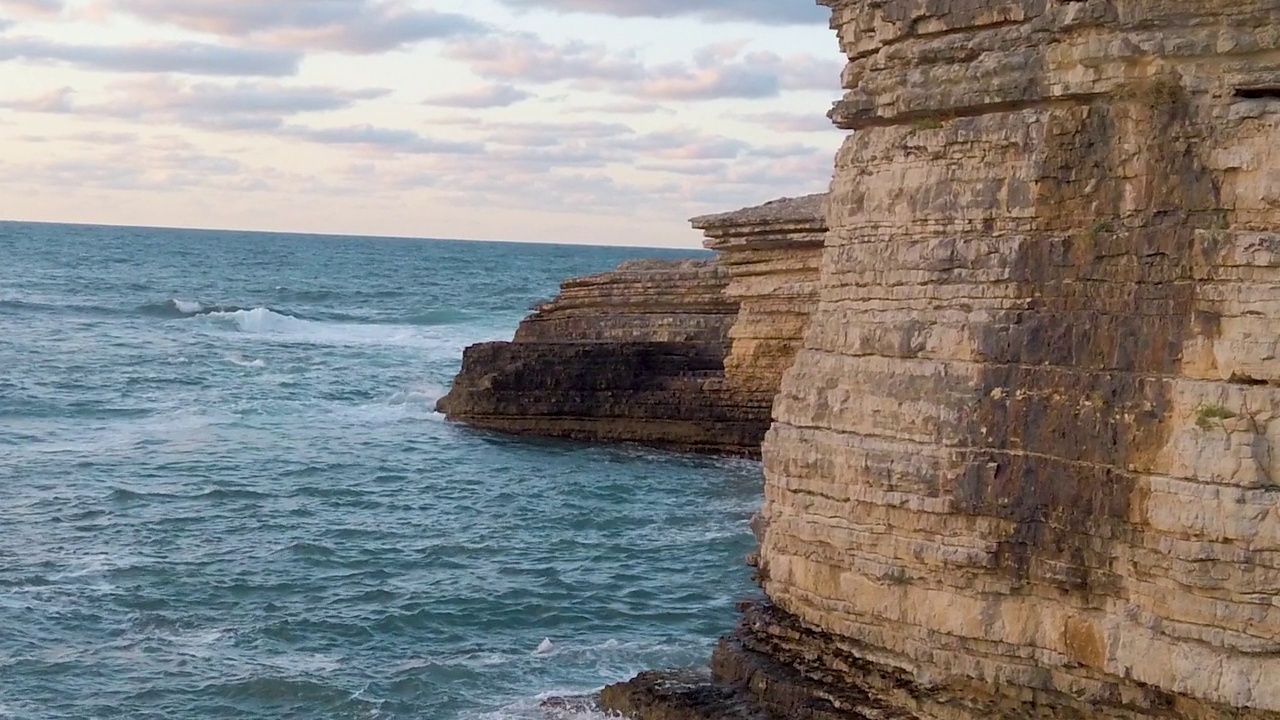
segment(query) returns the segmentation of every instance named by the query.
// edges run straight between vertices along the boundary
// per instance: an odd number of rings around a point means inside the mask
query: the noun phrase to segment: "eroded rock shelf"
[[[713,260],[631,262],[610,273],[566,281],[559,295],[521,323],[513,342],[483,344],[466,350],[462,371],[439,407],[450,419],[479,428],[517,434],[608,442],[627,442],[716,454],[758,456],[783,372],[795,356],[817,300],[818,261],[825,229],[821,196],[780,200],[755,208],[694,220],[708,235],[707,246],[719,253]]]

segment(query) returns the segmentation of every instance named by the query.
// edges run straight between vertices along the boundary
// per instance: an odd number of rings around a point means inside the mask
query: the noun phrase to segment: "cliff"
[[[738,314],[730,332],[731,350],[724,363],[727,382],[742,390],[767,393],[771,398],[777,393],[784,372],[792,365],[818,302],[819,266],[827,228],[823,210],[824,194],[797,198],[788,198],[734,212],[695,218],[690,222],[707,236],[703,247],[718,252],[731,277],[726,293],[739,303]]]
[[[519,326],[514,342],[480,344],[465,350],[462,371],[438,407],[448,418],[477,428],[514,434],[608,442],[633,442],[692,451],[733,454],[756,454],[767,426],[771,399],[742,398],[724,389],[724,360],[729,348],[728,334],[737,314],[737,305],[724,293],[730,277],[717,261],[653,262],[628,263],[615,272],[565,282],[557,299],[541,306]]]
[[[565,282],[559,295],[521,323],[513,342],[482,344],[466,350],[461,373],[439,407],[450,419],[478,428],[516,434],[612,442],[631,442],[697,452],[756,456],[770,424],[772,407],[783,372],[794,358],[817,300],[818,259],[825,230],[821,196],[780,200],[758,207],[694,220],[708,235],[707,246],[720,252],[717,260],[676,262],[642,261],[627,263],[614,272]]]
[[[730,275],[719,262],[695,260],[679,262],[642,260],[625,263],[613,272],[565,281],[556,299],[536,307],[534,314],[521,323],[515,336],[516,343],[552,343],[681,342],[728,346],[730,328],[737,318],[738,306],[725,295]]]
[[[717,650],[713,688],[652,674],[605,693],[606,706],[651,717],[885,718],[932,720],[1051,718],[1280,719],[1280,325],[1280,6],[1270,0],[825,0],[849,63],[842,77],[848,92],[830,115],[849,135],[836,160],[819,304],[795,364],[785,375],[764,452],[766,492],[758,567],[767,602],[747,606],[739,632]]]

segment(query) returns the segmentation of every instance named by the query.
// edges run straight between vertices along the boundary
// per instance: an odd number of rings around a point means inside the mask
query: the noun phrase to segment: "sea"
[[[533,304],[553,297],[562,279],[611,269],[626,259],[698,257],[690,251],[0,223],[0,719],[388,718],[493,719],[590,717],[541,707],[546,698],[587,693],[646,669],[705,665],[717,638],[732,629],[734,604],[753,590],[743,558],[753,544],[747,521],[762,499],[758,464],[618,447],[514,439],[448,424],[434,409],[471,343],[509,338]]]

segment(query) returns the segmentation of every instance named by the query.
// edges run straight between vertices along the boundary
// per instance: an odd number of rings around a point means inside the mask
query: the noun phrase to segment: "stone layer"
[[[736,455],[756,455],[768,426],[772,397],[730,392],[724,381],[724,360],[729,348],[729,332],[737,316],[737,303],[726,295],[729,273],[715,260],[630,262],[610,273],[566,281],[556,299],[542,305],[520,325],[513,342],[480,344],[465,350],[462,369],[451,390],[437,405],[449,418],[477,428],[513,434],[602,442],[633,442],[688,451]]]
[[[824,0],[849,61],[832,119],[851,133],[836,158],[818,306],[798,358],[785,376],[764,450],[766,481],[758,571],[768,602],[748,607],[738,631],[715,654],[716,680],[761,718],[1277,720],[1280,712],[1280,180],[1280,3],[1264,0]]]
[[[566,281],[555,299],[538,307],[520,326],[513,342],[469,347],[452,391],[438,405],[452,419],[480,428],[517,434],[612,442],[632,442],[709,453],[756,456],[771,421],[771,410],[783,372],[794,358],[817,300],[818,263],[825,226],[821,196],[780,200],[759,207],[693,220],[708,235],[707,246],[720,252],[716,260],[628,262],[614,272]]]
[[[737,318],[738,304],[725,296],[730,274],[721,263],[707,260],[671,261],[640,260],[624,263],[616,271],[565,281],[556,298],[535,308],[535,313],[522,322],[515,335],[516,343],[643,342],[680,342],[728,344],[730,330]]]
[[[853,130],[836,159],[820,302],[804,347],[783,383],[766,449],[766,528],[759,564],[767,595],[790,624],[765,622],[749,632],[772,658],[873,697],[882,683],[901,684],[885,705],[914,718],[1064,717],[1173,718],[1280,717],[1280,436],[1279,333],[1280,164],[1280,31],[1280,4],[1254,1],[826,0],[847,56],[846,95],[831,113],[837,125]]]
[[[725,345],[675,342],[633,342],[629,343],[487,343],[466,349],[462,371],[449,395],[439,403],[442,412],[473,427],[519,435],[555,437],[598,442],[633,442],[688,451],[730,455],[754,455],[768,426],[769,397],[751,405],[751,399],[726,391],[722,380]]]
[[[739,303],[738,316],[729,334],[733,345],[725,362],[726,381],[739,390],[777,395],[783,373],[793,364],[818,301],[819,266],[827,227],[823,208],[824,195],[812,195],[799,198],[787,198],[731,213],[693,218],[692,225],[706,234],[705,247],[718,253],[731,278],[726,293]]]

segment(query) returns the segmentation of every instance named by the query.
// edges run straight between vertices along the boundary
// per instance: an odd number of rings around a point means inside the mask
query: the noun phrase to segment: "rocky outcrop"
[[[777,201],[741,211],[694,219],[694,225],[707,233],[707,247],[720,252],[716,261],[638,261],[625,264],[614,272],[565,282],[555,300],[542,305],[519,326],[513,343],[487,343],[468,349],[452,391],[438,405],[450,419],[480,428],[519,434],[614,442],[633,442],[699,452],[756,456],[771,421],[771,410],[784,370],[791,364],[817,302],[818,266],[825,226],[821,195]]]
[[[802,350],[784,380],[764,453],[767,482],[759,572],[769,603],[749,608],[737,635],[717,651],[716,676],[751,704],[753,717],[953,720],[1047,718],[1277,719],[1280,709],[1280,252],[1280,6],[1270,0],[826,0],[849,63],[843,77],[848,92],[830,116],[851,134],[837,157],[819,304]]]
[[[556,299],[535,307],[535,313],[522,322],[515,335],[516,343],[585,343],[662,342],[728,346],[730,330],[736,320],[739,305],[726,295],[730,275],[720,262],[711,260],[664,261],[641,260],[625,263],[613,272],[565,281]]]
[[[787,198],[735,212],[694,218],[691,223],[706,234],[705,247],[718,252],[731,277],[727,293],[739,303],[738,315],[730,333],[732,348],[724,364],[727,381],[739,390],[776,395],[784,372],[790,367],[803,340],[818,301],[819,268],[826,229],[822,194],[796,198]]]
[[[737,392],[725,382],[724,363],[739,305],[725,293],[730,275],[718,261],[644,261],[625,264],[618,271],[565,282],[558,298],[539,307],[518,329],[514,342],[483,344],[468,348],[451,392],[439,402],[438,409],[451,419],[478,428],[515,434],[605,442],[631,442],[690,451],[734,455],[756,455],[769,424],[773,394]]]

